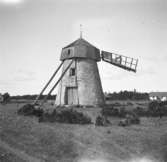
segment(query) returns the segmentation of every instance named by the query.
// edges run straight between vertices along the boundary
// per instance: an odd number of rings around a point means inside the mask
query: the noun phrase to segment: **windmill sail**
[[[124,69],[130,71],[136,72],[137,64],[138,64],[138,60],[136,59],[121,55],[119,55],[117,54],[104,51],[101,52],[102,60],[104,61],[112,64],[119,67]]]

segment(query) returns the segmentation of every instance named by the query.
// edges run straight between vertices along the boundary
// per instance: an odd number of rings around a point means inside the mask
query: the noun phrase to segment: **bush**
[[[110,107],[112,108],[103,108],[101,111],[102,116],[118,116],[119,114],[119,110],[116,108]]]
[[[132,114],[127,114],[126,119],[127,120],[129,120],[129,123],[132,124],[140,124],[140,120],[138,115],[134,113],[130,113]]]
[[[119,126],[123,126],[124,127],[129,125],[127,120],[125,119],[124,119],[120,121],[118,125]]]
[[[167,116],[167,102],[166,101],[162,102],[157,101],[153,101],[149,103],[148,108],[148,112],[149,116],[157,117],[160,116],[158,117]]]
[[[91,122],[91,118],[87,116],[80,112],[76,111],[72,109],[63,110],[59,112],[56,111],[56,109],[51,113],[46,112],[39,118],[39,122],[58,122],[62,123],[79,124],[90,124]]]
[[[113,103],[113,106],[121,106],[121,103],[117,102]]]
[[[102,116],[98,116],[96,119],[96,121],[95,125],[100,126],[104,126],[104,118]]]
[[[37,109],[33,106],[35,105],[30,104],[26,104],[24,105],[16,112],[20,115],[28,116],[33,115],[38,117],[42,116],[43,112],[43,110],[41,109]]]
[[[127,110],[126,111],[124,107],[122,107],[121,109],[120,107],[119,116],[119,117],[123,117],[122,118],[126,117],[127,113],[128,113]]]
[[[108,126],[106,125],[111,124],[109,120],[107,120],[107,118],[103,116],[97,116],[95,124],[97,126]]]
[[[55,122],[56,121],[56,117],[57,113],[55,109],[53,112],[47,112],[49,111],[44,112],[42,116],[39,117],[39,122],[45,122],[46,121],[51,122]]]
[[[166,101],[162,102],[158,101],[154,101],[150,102],[147,109],[145,108],[139,107],[139,106],[132,111],[135,112],[138,116],[145,117],[145,116],[147,117],[151,116],[149,117],[158,117],[167,116],[167,104],[166,106],[167,102]]]
[[[127,106],[128,105],[132,106],[134,104],[131,102],[127,102]]]
[[[118,125],[121,126],[125,126],[123,127],[128,126],[134,124],[140,124],[140,120],[137,114],[131,112],[127,114],[125,119],[121,120]]]
[[[109,108],[103,108],[101,112],[102,116],[106,116],[119,117],[125,117],[127,113],[127,112],[124,107],[120,108],[116,108],[113,107]]]
[[[149,114],[148,115],[148,110],[144,108],[138,106],[137,108],[133,109],[133,112],[139,116],[141,117],[145,117],[146,115],[146,118]]]
[[[10,100],[10,95],[7,91],[7,93],[4,93],[2,96],[1,104],[2,103],[3,104],[7,104]]]

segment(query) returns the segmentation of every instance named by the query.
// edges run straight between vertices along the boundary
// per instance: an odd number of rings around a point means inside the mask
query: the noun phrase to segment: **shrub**
[[[52,112],[47,112],[49,111],[44,112],[42,116],[39,117],[39,122],[43,122],[46,121],[51,122],[55,122],[56,120],[57,111],[55,110]]]
[[[101,114],[104,116],[119,116],[119,110],[116,108],[110,107],[112,108],[104,108],[101,110]]]
[[[148,108],[148,112],[149,116],[157,117],[160,116],[158,117],[167,116],[167,106],[166,108],[167,104],[166,106],[167,102],[165,101],[163,102],[153,101],[149,103]]]
[[[7,92],[8,93],[4,93],[2,96],[1,104],[2,102],[2,104],[6,104],[10,101],[10,97],[11,98],[9,93]]]
[[[110,122],[106,117],[102,116],[97,116],[95,124],[97,126],[107,126],[108,124],[112,124]]]
[[[35,105],[30,104],[26,104],[24,105],[16,112],[20,115],[28,116],[33,115],[38,117],[42,116],[43,112],[43,110],[41,109],[37,109],[33,106]]]
[[[104,121],[102,117],[100,116],[99,115],[96,119],[95,125],[99,126],[103,126],[104,125]]]
[[[134,104],[131,102],[127,102],[127,106],[128,105],[132,106]]]
[[[140,120],[138,115],[132,112],[131,114],[127,114],[126,119],[127,120],[129,120],[129,123],[132,124],[140,124]]]
[[[119,116],[119,117],[123,117],[122,118],[126,117],[127,113],[128,113],[127,110],[126,111],[124,107],[122,107],[121,109],[120,107]]]
[[[121,103],[117,102],[113,103],[113,106],[121,106]]]
[[[113,107],[109,108],[105,107],[107,108],[103,108],[101,111],[102,116],[108,116],[117,117],[121,117],[121,118],[126,116],[127,112],[127,109],[126,111],[124,107],[119,108],[115,108]]]
[[[121,120],[118,124],[118,126],[123,126],[124,127],[129,125],[126,119]]]
[[[144,117],[149,115],[148,112],[148,110],[144,108],[137,106],[139,107],[137,107],[134,109],[133,110],[134,113],[141,117]]]
[[[57,122],[64,123],[79,124],[90,124],[91,122],[91,118],[87,116],[80,112],[76,111],[72,109],[66,109],[68,110],[63,110],[59,112],[58,113],[55,109],[52,113],[45,112],[47,113],[45,113],[39,118],[39,122]]]
[[[127,114],[125,119],[121,120],[118,125],[121,126],[125,126],[123,127],[128,126],[134,124],[140,124],[140,120],[137,114],[131,112]]]

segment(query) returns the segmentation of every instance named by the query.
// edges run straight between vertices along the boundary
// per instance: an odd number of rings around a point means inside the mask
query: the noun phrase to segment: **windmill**
[[[62,47],[61,58],[60,56],[61,63],[49,80],[41,92],[37,97],[34,103],[35,104],[37,103],[40,97],[53,79],[62,66],[62,74],[42,102],[41,105],[43,105],[47,98],[57,86],[59,84],[58,94],[56,98],[55,105],[74,105],[95,106],[104,105],[105,103],[104,96],[101,83],[97,62],[102,61],[106,62],[123,69],[129,71],[136,72],[137,65],[139,60],[133,58],[105,51],[101,51],[97,48],[81,37],[83,36],[81,32],[80,38],[63,48]]]

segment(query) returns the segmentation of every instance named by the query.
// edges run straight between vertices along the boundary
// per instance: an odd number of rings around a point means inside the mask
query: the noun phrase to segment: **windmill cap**
[[[61,57],[60,60],[62,61],[66,59],[79,58],[92,59],[96,61],[100,61],[101,60],[100,55],[100,50],[87,41],[82,38],[80,38],[70,44],[66,46],[62,49]]]
[[[97,48],[90,43],[84,39],[82,38],[80,38],[76,40],[63,48],[64,50],[66,48],[75,46],[80,45],[92,47]]]

